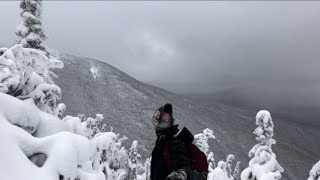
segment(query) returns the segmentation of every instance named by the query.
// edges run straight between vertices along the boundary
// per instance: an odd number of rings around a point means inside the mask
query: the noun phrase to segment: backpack
[[[208,171],[208,165],[207,158],[204,152],[203,152],[195,145],[191,142],[189,142],[189,148],[191,153],[192,159],[192,170],[197,172],[194,173],[199,173],[206,179],[207,179]]]
[[[192,180],[207,180],[208,170],[208,165],[207,158],[204,152],[203,152],[195,145],[191,142],[188,142],[187,146],[188,146],[190,151],[192,160],[192,164],[191,168],[193,171],[192,176]],[[164,148],[164,152],[163,154],[165,162],[169,168],[170,170],[172,166],[172,161],[171,156],[169,152],[169,146],[171,145],[171,141],[169,141],[165,143]]]

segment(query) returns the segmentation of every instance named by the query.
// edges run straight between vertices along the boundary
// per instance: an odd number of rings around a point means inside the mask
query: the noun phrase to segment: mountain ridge
[[[173,104],[174,117],[180,126],[186,126],[194,134],[200,133],[203,129],[208,128],[213,130],[216,139],[209,142],[210,148],[215,154],[216,161],[226,158],[227,155],[233,153],[236,159],[241,161],[241,169],[247,168],[249,159],[247,154],[252,147],[257,143],[252,132],[256,128],[255,123],[255,113],[239,108],[217,103],[212,103],[204,104],[186,96],[173,93],[161,88],[141,82],[107,63],[89,58],[85,58],[68,54],[62,54],[61,59],[65,65],[64,69],[53,70],[60,77],[54,81],[62,89],[62,100],[67,106],[66,115],[70,114],[74,116],[81,112],[91,117],[98,113],[104,114],[105,122],[108,127],[114,127],[114,132],[128,136],[127,147],[134,140],[139,140],[139,147],[144,158],[150,156],[156,138],[151,121],[154,110],[168,102]],[[278,155],[278,161],[285,169],[285,173],[283,173],[283,179],[297,180],[306,179],[310,169],[316,160],[320,158],[316,153],[317,145],[312,145],[314,139],[304,142],[306,137],[313,136],[317,139],[318,135],[310,128],[310,134],[306,134],[302,129],[295,124],[284,119],[278,119],[275,115],[274,119],[275,129],[275,138],[278,142],[273,148],[274,152]],[[288,135],[287,129],[297,130],[302,136]],[[297,147],[291,148],[292,143],[298,143],[302,141]],[[90,70],[91,68],[95,69],[96,75],[96,79]],[[308,153],[303,150],[304,146],[309,147]],[[297,157],[298,153],[302,157]]]

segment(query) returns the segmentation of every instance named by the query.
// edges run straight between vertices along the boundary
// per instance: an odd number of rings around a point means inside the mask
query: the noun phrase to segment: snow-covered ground
[[[110,177],[107,179],[123,179],[128,167],[127,162],[129,158],[117,135],[111,132],[98,133],[94,136],[89,136],[93,133],[89,131],[92,123],[103,119],[103,115],[97,115],[97,119],[89,118],[84,122],[81,122],[79,118],[75,117],[67,116],[62,120],[51,114],[42,111],[36,106],[32,100],[28,101],[23,101],[9,95],[0,92],[0,142],[1,146],[0,155],[0,178],[4,180],[17,180],[21,179],[32,180],[40,180],[45,179],[52,180],[56,180],[63,176],[64,179],[97,180],[102,180],[106,179],[105,171]],[[114,168],[117,161],[117,168]]]

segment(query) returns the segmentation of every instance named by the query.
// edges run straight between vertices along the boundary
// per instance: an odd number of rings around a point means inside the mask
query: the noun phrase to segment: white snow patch
[[[91,73],[95,80],[98,76],[98,69],[95,67],[91,67],[90,70]]]
[[[318,161],[312,168],[310,171],[308,180],[320,180],[320,161]]]

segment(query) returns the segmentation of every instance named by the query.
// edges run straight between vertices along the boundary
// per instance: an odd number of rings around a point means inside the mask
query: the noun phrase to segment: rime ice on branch
[[[250,180],[254,179],[259,180],[277,180],[281,178],[281,174],[284,170],[276,160],[276,156],[273,152],[271,146],[277,142],[272,138],[274,134],[273,130],[274,126],[271,116],[269,112],[265,110],[262,110],[257,113],[256,118],[256,124],[258,126],[253,133],[257,135],[256,139],[260,142],[251,149],[249,153],[249,157],[253,157],[252,158],[249,163],[249,167],[244,170],[241,174],[241,180]]]

